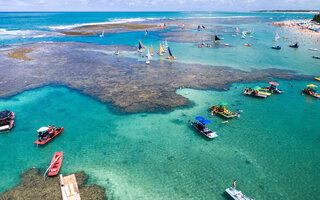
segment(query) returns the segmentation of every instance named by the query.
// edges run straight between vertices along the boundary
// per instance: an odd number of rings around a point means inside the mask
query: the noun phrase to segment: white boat
[[[101,35],[98,36],[100,37],[104,37],[104,29]]]
[[[150,59],[152,59],[152,57],[150,53],[149,49],[148,49],[146,57],[147,57],[146,64],[150,64]]]
[[[280,37],[277,32],[274,39],[274,41],[278,41],[280,38]]]
[[[162,46],[165,54],[167,52],[167,48],[164,41],[163,40]]]
[[[254,200],[248,197],[243,194],[242,193],[242,192],[237,190],[232,187],[230,187],[225,190],[234,200]]]
[[[310,51],[318,51],[320,49],[313,48],[309,48]]]

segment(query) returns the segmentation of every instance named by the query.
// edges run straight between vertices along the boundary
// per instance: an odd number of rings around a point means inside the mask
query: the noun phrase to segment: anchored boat
[[[56,176],[58,173],[61,167],[61,166],[63,159],[63,152],[61,151],[57,152],[56,152],[53,157],[50,165],[48,169],[49,173],[48,172],[48,176]]]
[[[200,116],[199,116],[195,118],[197,119],[195,120],[198,120],[198,122],[193,122],[189,120],[190,125],[193,127],[200,133],[206,137],[210,139],[212,139],[218,136],[216,133],[216,132],[211,131],[210,129],[206,127],[206,124],[209,124],[210,122],[211,121],[207,120]]]
[[[5,110],[0,112],[0,132],[3,131],[11,130],[13,127],[15,122],[14,118],[15,120],[15,114],[12,112],[8,110]]]
[[[284,93],[284,91],[276,87],[280,84],[273,82],[269,82],[270,86],[267,86],[260,90],[268,91],[272,93],[280,93],[278,94]]]
[[[259,91],[259,90],[262,88],[257,86],[252,89],[253,88],[245,88],[245,90],[242,94],[250,96],[262,98],[265,98],[269,95],[263,94]]]
[[[41,127],[41,128],[37,130],[39,139],[34,142],[34,144],[41,145],[43,145],[50,141],[50,140],[54,138],[61,133],[64,129],[64,127],[58,128]]]
[[[212,106],[209,108],[211,111],[212,116],[215,113],[219,114],[221,116],[230,119],[228,118],[233,118],[239,115],[238,114],[238,113],[230,111],[226,109],[226,105],[229,103],[226,102],[221,102],[217,105]]]
[[[307,84],[307,88],[303,89],[302,92],[308,95],[312,96],[316,98],[320,98],[320,96],[317,92],[317,91],[312,88],[319,87],[313,84],[309,84],[308,86]]]
[[[241,193],[243,192],[236,190],[236,181],[233,182],[233,187],[230,187],[225,190],[234,200],[254,200],[248,197]]]

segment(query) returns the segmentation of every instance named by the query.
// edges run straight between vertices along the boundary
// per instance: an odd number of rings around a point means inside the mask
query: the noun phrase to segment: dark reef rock
[[[134,56],[138,57],[134,47],[124,46],[119,46],[121,54],[118,58],[113,53],[115,46],[109,46],[83,43],[67,42],[43,42],[39,43],[18,45],[12,46],[11,50],[0,50],[0,97],[4,98],[27,90],[49,85],[65,86],[74,89],[98,99],[102,102],[109,102],[121,112],[128,113],[143,112],[168,111],[180,106],[185,106],[189,104],[188,99],[175,93],[176,88],[214,89],[225,90],[232,82],[242,82],[271,81],[270,77],[285,79],[299,78],[304,77],[297,75],[292,71],[273,69],[247,71],[239,70],[228,67],[218,67],[193,64],[187,64],[176,62],[173,63],[163,59],[153,61],[149,66],[130,57]],[[33,50],[25,55],[30,59],[29,61],[6,57],[7,54],[18,48],[27,48]]]
[[[51,177],[44,179],[43,174],[38,168],[32,168],[24,172],[22,172],[20,184],[0,194],[0,200],[61,200],[62,198],[59,176]],[[77,181],[80,194],[82,200],[105,200],[107,199],[104,188],[94,184],[89,186],[85,186],[86,180],[87,182],[87,177],[83,171],[75,173]]]

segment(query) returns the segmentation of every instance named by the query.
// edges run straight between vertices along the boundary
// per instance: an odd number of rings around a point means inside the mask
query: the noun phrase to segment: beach
[[[291,32],[292,31],[297,34],[304,34],[306,37],[311,38],[319,42],[320,40],[320,33],[319,31],[317,32],[313,30],[310,30],[309,26],[310,27],[314,27],[314,28],[319,30],[320,29],[320,25],[315,23],[313,24],[310,23],[313,21],[309,20],[291,20],[289,21],[284,21],[272,23],[271,25],[280,27],[289,28]],[[298,24],[302,24],[303,25],[298,25]]]
[[[52,195],[52,199],[61,199],[58,176],[43,178],[43,173],[49,166],[55,152],[63,150],[63,160],[59,174],[76,174],[82,199],[113,199],[117,200],[156,199],[208,199],[225,200],[230,198],[224,189],[232,187],[233,180],[237,180],[237,189],[253,199],[316,199],[320,188],[315,184],[320,178],[317,167],[320,163],[319,137],[317,124],[320,118],[320,108],[319,99],[301,93],[309,85],[320,86],[320,82],[313,78],[320,76],[319,61],[311,56],[319,56],[319,51],[312,51],[308,49],[320,47],[319,34],[296,25],[298,23],[307,23],[313,14],[307,13],[195,12],[45,12],[41,13],[0,13],[0,111],[6,109],[15,113],[15,123],[11,131],[0,133],[0,174],[0,199],[16,199],[22,195],[27,199],[38,199],[37,193]],[[242,95],[245,88],[263,88],[271,83],[275,82],[284,93],[273,93],[265,99]],[[38,129],[53,124],[64,131],[45,145],[33,144],[38,138]],[[211,140],[190,126],[189,120],[194,121],[200,116],[210,121],[206,126],[219,136]],[[226,104],[228,110],[237,114],[236,118],[228,119],[210,112],[209,107],[222,103]],[[162,48],[166,49],[162,56],[157,53]],[[298,41],[299,48],[289,47]],[[281,50],[272,49],[276,45],[281,46]],[[215,41],[216,34],[221,40]]]

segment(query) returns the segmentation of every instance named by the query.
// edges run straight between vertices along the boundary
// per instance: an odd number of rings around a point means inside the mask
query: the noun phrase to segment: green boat
[[[227,102],[221,102],[217,105],[212,106],[209,108],[211,111],[211,113],[212,115],[216,113],[222,116],[223,117],[228,118],[228,119],[236,117],[238,114],[238,113],[230,111],[226,109]]]

